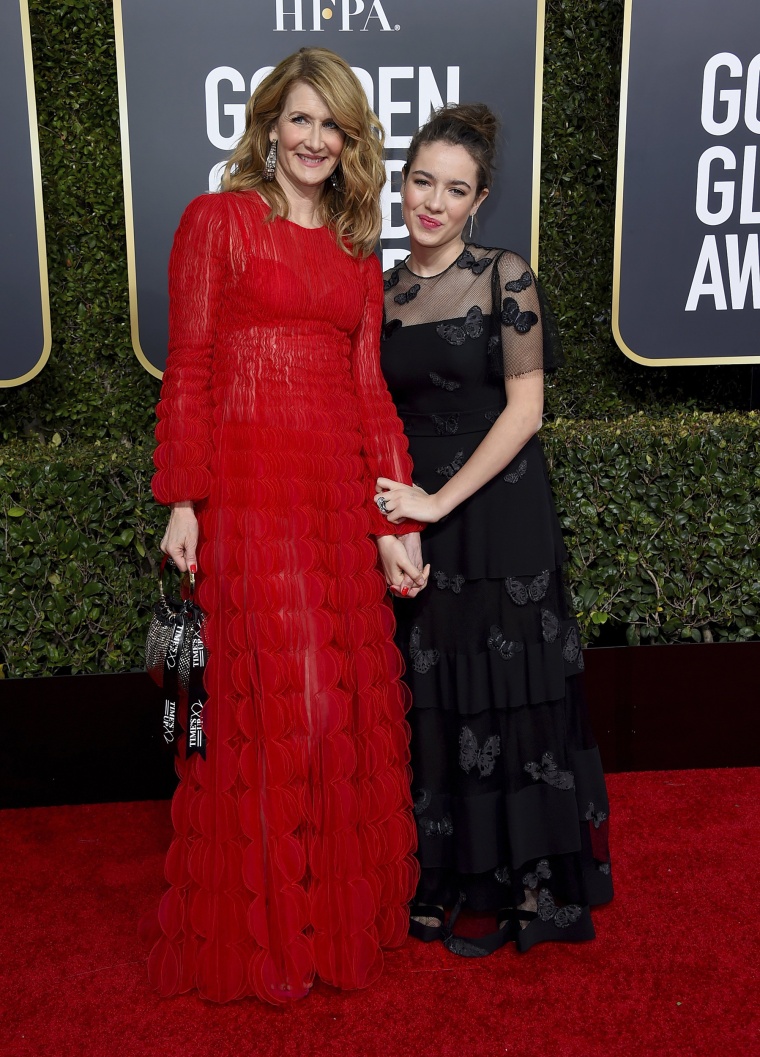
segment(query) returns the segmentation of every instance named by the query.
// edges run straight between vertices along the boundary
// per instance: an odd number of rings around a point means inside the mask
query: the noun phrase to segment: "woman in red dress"
[[[411,480],[406,440],[378,367],[383,284],[372,250],[380,229],[379,193],[384,177],[378,123],[350,66],[326,49],[304,49],[282,62],[262,83],[248,104],[245,134],[226,169],[223,192],[199,197],[188,205],[176,235],[170,263],[170,349],[158,411],[155,498],[172,509],[162,548],[183,569],[198,566],[198,600],[207,614],[206,757],[180,755],[172,814],[176,833],[165,864],[169,887],[158,911],[161,932],[149,958],[149,979],[164,996],[196,988],[202,996],[220,1002],[252,994],[276,1003],[306,995],[315,977],[341,988],[366,987],[381,973],[383,948],[403,944],[417,875],[408,773],[408,731],[391,610],[384,602],[386,585],[412,596],[426,583],[398,536],[420,529],[414,522],[391,527],[372,503],[376,477]]]

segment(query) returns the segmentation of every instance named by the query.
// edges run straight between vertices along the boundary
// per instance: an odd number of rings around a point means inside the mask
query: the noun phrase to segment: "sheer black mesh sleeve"
[[[562,365],[563,357],[556,321],[545,295],[529,265],[518,255],[505,250],[498,258],[492,271],[492,308],[495,326],[490,351],[491,369],[500,376],[507,378],[520,376],[538,370],[551,371]]]

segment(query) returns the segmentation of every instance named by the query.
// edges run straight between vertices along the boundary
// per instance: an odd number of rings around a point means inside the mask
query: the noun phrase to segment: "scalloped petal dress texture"
[[[160,904],[149,963],[150,982],[164,996],[196,989],[202,997],[222,1003],[252,994],[275,1004],[305,996],[316,977],[341,989],[372,984],[382,969],[382,949],[400,946],[408,933],[408,907],[418,876],[408,770],[408,694],[400,680],[403,662],[393,641],[394,623],[371,534],[411,531],[387,525],[372,501],[376,476],[411,480],[406,440],[378,366],[383,286],[376,257],[361,261],[340,250],[328,228],[306,229],[279,217],[267,223],[268,208],[256,191],[204,195],[191,202],[181,219],[170,261],[170,349],[158,411],[155,496],[161,504],[193,499],[200,529],[198,600],[207,614],[206,758],[177,756],[179,783],[171,808],[175,834],[166,859],[167,890]]]

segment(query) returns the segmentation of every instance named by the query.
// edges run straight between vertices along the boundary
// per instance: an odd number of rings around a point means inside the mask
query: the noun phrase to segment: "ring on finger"
[[[376,500],[376,504],[378,508],[383,515],[387,516],[389,512],[386,498],[383,496],[379,496]]]

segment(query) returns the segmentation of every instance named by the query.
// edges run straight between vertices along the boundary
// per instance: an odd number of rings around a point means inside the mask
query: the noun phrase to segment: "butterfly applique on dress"
[[[464,462],[464,450],[456,451],[455,455],[450,463],[436,468],[436,473],[449,479],[453,477],[461,468]]]
[[[443,416],[432,414],[431,418],[435,426],[438,435],[452,435],[458,432],[459,424],[459,412],[453,412]]]
[[[527,471],[527,460],[523,459],[518,465],[516,471],[505,473],[503,476],[504,481],[510,484],[515,484],[524,476]]]
[[[492,774],[494,770],[496,757],[500,755],[500,735],[492,735],[487,738],[482,747],[478,748],[477,737],[469,727],[463,726],[459,740],[460,751],[459,756],[459,765],[467,774],[477,765],[480,777],[486,777]]]
[[[505,284],[505,290],[507,291],[519,293],[531,286],[533,281],[531,273],[528,270],[522,273],[519,279],[510,281]]]
[[[432,799],[432,794],[427,790],[421,788],[417,796],[413,798],[413,811],[416,816],[420,816],[427,808],[430,804]]]
[[[440,660],[440,655],[438,651],[434,649],[423,650],[420,648],[421,636],[421,630],[418,626],[414,626],[411,631],[410,638],[410,655],[412,659],[414,670],[420,674],[425,674]]]
[[[519,653],[523,651],[523,643],[515,641],[507,641],[504,637],[502,630],[496,625],[492,625],[490,629],[490,635],[487,642],[488,647],[498,653],[501,658],[506,661],[510,660]]]
[[[406,304],[414,300],[422,287],[418,282],[409,287],[407,291],[398,294],[394,296],[394,302],[400,305]]]
[[[568,631],[564,642],[562,651],[563,657],[566,662],[576,664],[581,671],[585,668],[584,664],[578,631],[576,627],[572,626]]]
[[[435,571],[434,576],[437,586],[441,590],[450,589],[454,594],[459,594],[465,582],[465,577],[458,574],[450,578],[443,571]]]
[[[528,601],[539,602],[545,597],[550,581],[550,572],[545,570],[535,576],[528,585],[524,585],[521,581],[515,578],[506,578],[504,584],[507,592],[514,603],[521,606],[527,604]]]
[[[391,274],[388,279],[384,280],[384,291],[387,292],[397,285],[399,281],[399,270],[394,270]]]
[[[482,335],[484,318],[482,311],[478,305],[471,307],[467,313],[464,324],[460,326],[456,324],[440,323],[436,328],[436,333],[450,344],[456,346],[462,346],[468,337],[477,338]]]
[[[428,818],[421,818],[418,823],[419,827],[427,838],[440,836],[445,837],[453,835],[453,825],[450,815],[444,815],[439,822]]]
[[[596,811],[594,802],[590,801],[584,817],[589,822],[589,832],[592,854],[598,868],[604,873],[610,873],[610,858],[608,842],[608,828],[607,824],[608,814],[605,810]]]
[[[541,763],[531,762],[525,764],[524,769],[534,781],[542,780],[553,787],[562,790],[569,790],[575,787],[574,775],[572,771],[559,769],[551,752],[546,752],[542,755]]]
[[[458,268],[471,270],[473,274],[478,275],[482,274],[489,265],[493,263],[493,258],[485,257],[478,259],[469,251],[471,250],[465,249],[456,262]]]
[[[456,381],[443,378],[442,376],[435,372],[430,372],[429,376],[433,384],[437,387],[445,390],[451,392],[461,388],[461,383]]]
[[[594,803],[590,801],[585,815],[585,819],[592,823],[595,829],[599,829],[603,822],[607,820],[608,814],[603,811],[596,812]]]
[[[557,638],[560,632],[560,622],[556,615],[549,610],[542,608],[541,613],[542,636],[547,643],[553,643]]]
[[[529,310],[525,311],[521,311],[517,302],[513,297],[506,297],[503,302],[501,314],[501,322],[508,327],[513,327],[519,333],[524,334],[529,332],[532,327],[538,322],[538,316],[533,312]]]
[[[538,894],[537,907],[538,916],[543,922],[553,921],[555,925],[560,928],[568,927],[579,919],[582,913],[582,907],[576,904],[570,904],[558,908],[550,891],[543,887]]]
[[[535,871],[526,873],[522,878],[522,882],[525,887],[531,890],[537,889],[541,880],[547,880],[551,878],[552,874],[547,859],[542,859],[537,863]]]

